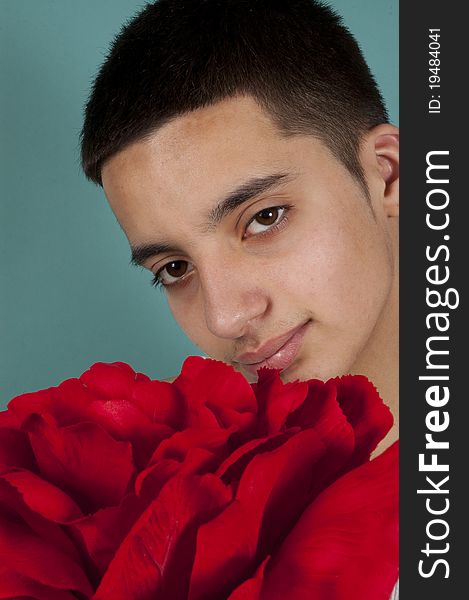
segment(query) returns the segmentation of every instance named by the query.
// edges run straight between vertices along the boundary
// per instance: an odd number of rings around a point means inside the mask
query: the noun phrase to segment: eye
[[[153,285],[157,286],[158,285],[169,286],[179,282],[191,272],[193,271],[193,266],[190,262],[183,260],[179,260],[175,261],[171,261],[158,270],[153,280]]]
[[[276,207],[269,207],[262,210],[255,215],[249,222],[246,228],[246,233],[250,235],[258,234],[269,230],[279,224],[282,221],[287,208],[278,206]]]

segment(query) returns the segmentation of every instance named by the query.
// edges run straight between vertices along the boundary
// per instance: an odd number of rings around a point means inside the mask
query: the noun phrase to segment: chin
[[[321,364],[293,364],[288,368],[281,372],[281,378],[284,383],[286,383],[298,380],[305,381],[312,379],[317,379],[322,381],[326,381],[332,378],[350,373],[350,367],[348,362],[345,364],[336,360],[327,362],[323,359]]]
[[[280,372],[280,376],[283,383],[287,383],[295,381],[305,381],[313,379],[317,379],[323,381],[339,376],[351,373],[350,367],[348,361],[344,367],[346,361],[342,362],[332,360],[328,362],[323,359],[320,365],[316,361],[306,364],[304,360],[296,361],[287,368]],[[251,373],[242,369],[239,364],[235,364],[228,363],[238,372],[242,374],[249,383],[256,383],[258,379],[257,375]]]
[[[237,372],[244,376],[244,377],[250,384],[255,383],[256,383],[258,378],[254,375],[249,372],[245,372],[242,368],[238,363],[234,363],[223,361],[224,362],[230,366]]]

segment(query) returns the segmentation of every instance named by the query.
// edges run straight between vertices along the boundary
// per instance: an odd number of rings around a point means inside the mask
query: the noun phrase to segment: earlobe
[[[377,126],[373,131],[374,147],[377,167],[381,178],[384,183],[383,201],[383,205],[385,212],[388,217],[399,217],[399,133],[397,128],[389,124]]]

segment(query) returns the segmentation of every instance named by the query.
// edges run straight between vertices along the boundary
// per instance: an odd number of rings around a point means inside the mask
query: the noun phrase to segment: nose
[[[226,263],[216,268],[212,268],[202,282],[202,292],[204,296],[204,308],[206,323],[209,330],[215,336],[226,339],[236,339],[246,335],[251,327],[264,316],[268,310],[270,302],[267,290],[261,287],[253,269],[244,270],[229,268]]]

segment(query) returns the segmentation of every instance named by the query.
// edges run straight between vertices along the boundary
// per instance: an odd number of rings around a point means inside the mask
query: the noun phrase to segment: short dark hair
[[[281,132],[287,135],[310,134],[322,140],[368,193],[359,157],[360,142],[364,134],[373,127],[389,120],[382,97],[357,43],[338,15],[328,6],[314,0],[160,0],[149,5],[122,28],[96,78],[85,111],[85,118],[81,136],[82,166],[87,177],[102,186],[101,169],[106,160],[129,144],[145,137],[174,117],[237,95],[250,95],[267,111]]]

